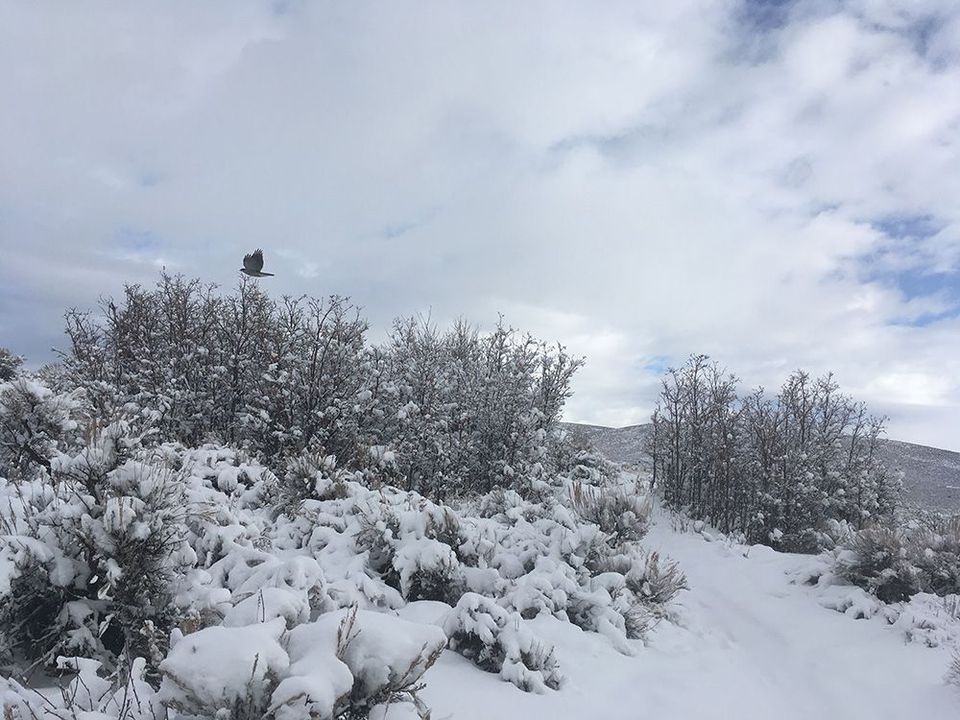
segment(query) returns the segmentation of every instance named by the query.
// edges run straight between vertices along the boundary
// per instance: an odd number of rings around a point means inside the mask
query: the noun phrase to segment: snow
[[[397,611],[398,617],[412,622],[424,624],[442,626],[444,620],[446,616],[452,609],[450,605],[439,601],[422,600],[409,603]]]
[[[278,587],[264,587],[256,593],[248,596],[231,607],[224,616],[223,626],[243,626],[272,620],[279,617],[284,618],[287,626],[292,627],[309,619],[310,613],[309,602],[305,593],[293,592],[286,588]]]

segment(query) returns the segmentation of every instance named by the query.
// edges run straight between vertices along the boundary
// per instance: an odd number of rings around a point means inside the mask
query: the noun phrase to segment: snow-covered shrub
[[[289,670],[290,660],[280,642],[285,626],[282,620],[276,619],[269,622],[234,628],[210,627],[186,636],[177,641],[159,667],[163,679],[157,697],[162,705],[191,716],[213,716],[225,709],[232,720],[258,720],[264,716],[270,705],[272,695],[282,677]]]
[[[960,651],[955,651],[952,658],[947,674],[947,682],[960,688]]]
[[[460,522],[456,513],[449,507],[441,506],[438,512],[431,512],[427,514],[424,530],[425,537],[435,540],[448,546],[457,551],[462,541]]]
[[[943,596],[960,593],[960,517],[945,517],[935,514],[926,513],[897,529],[873,528],[854,533],[837,554],[837,573],[852,583],[868,590],[885,602],[897,602],[920,592]]]
[[[848,543],[852,538],[855,532],[855,528],[847,521],[843,520],[839,520],[831,518],[824,522],[818,534],[817,541],[818,547],[830,550]]]
[[[398,581],[395,575],[394,560],[396,549],[396,542],[400,533],[400,519],[395,511],[381,503],[370,503],[357,506],[358,530],[355,536],[356,549],[367,552],[367,561],[371,570],[386,577],[393,573],[394,581],[390,584],[397,585]]]
[[[651,504],[627,488],[604,486],[590,486],[577,481],[572,484],[570,494],[571,504],[583,520],[593,523],[619,543],[640,540],[648,530]]]
[[[514,519],[521,517],[530,522],[541,516],[545,505],[550,505],[549,498],[543,499],[547,502],[526,498],[514,489],[496,488],[478,498],[477,511],[480,517],[516,520]]]
[[[0,382],[7,382],[16,378],[20,371],[23,364],[23,357],[14,354],[8,349],[4,347],[0,347]]]
[[[634,602],[629,602],[620,611],[624,621],[624,630],[628,639],[645,639],[657,621],[657,617],[653,614],[647,606],[642,603]]]
[[[145,662],[139,658],[134,660],[130,668],[125,668],[123,672],[105,678],[101,663],[93,659],[61,657],[58,662],[58,670],[73,676],[61,689],[59,695],[43,694],[23,686],[13,680],[0,678],[0,708],[4,713],[4,717],[13,720],[34,720],[39,717],[54,720],[76,720],[80,718],[96,718],[104,720],[155,720],[163,715],[163,710],[156,701],[154,688],[145,680]]]
[[[597,451],[592,447],[588,439],[564,429],[563,434],[564,441],[551,446],[553,467],[563,468],[563,473],[567,478],[589,485],[599,485],[607,483],[617,478],[621,471],[619,466],[607,460]]]
[[[676,562],[662,561],[658,552],[650,552],[641,560],[635,563],[626,576],[626,585],[656,616],[661,616],[680,591],[688,588],[686,578]]]
[[[323,618],[329,625],[338,620],[336,657],[346,665],[353,677],[349,698],[349,708],[342,711],[337,717],[347,720],[366,718],[375,708],[405,702],[412,703],[418,710],[424,709],[416,694],[421,687],[418,682],[425,671],[431,667],[447,644],[446,635],[436,626],[408,622],[399,618],[353,608],[332,614],[330,618]]]
[[[418,600],[439,600],[454,604],[463,592],[463,580],[459,560],[451,547],[439,541],[427,538],[423,538],[403,544],[394,556],[393,567],[399,576],[401,593],[407,601]]]
[[[941,516],[932,516],[925,519],[921,526],[910,533],[910,546],[914,562],[920,574],[920,583],[923,590],[941,596],[960,594],[960,516],[945,517]]]
[[[3,667],[15,668],[22,659],[33,660],[35,656],[41,656],[58,642],[66,620],[61,614],[67,602],[67,590],[51,583],[47,567],[42,559],[51,557],[42,546],[30,548],[8,538],[4,540],[4,552],[7,568],[3,569],[7,576],[0,597],[0,661]],[[47,662],[51,660],[53,656],[47,655]]]
[[[446,644],[445,634],[435,626],[411,623],[395,617],[354,608],[323,614],[314,622],[301,623],[288,632],[280,619],[233,628],[210,627],[178,640],[160,667],[164,679],[156,698],[160,705],[191,716],[210,717],[224,715],[237,720],[271,717],[280,720],[349,720],[365,718],[378,706],[407,702],[422,708],[417,695],[419,678],[432,665]]]
[[[566,615],[570,622],[587,631],[595,632],[606,637],[615,649],[626,655],[633,655],[635,650],[627,639],[642,639],[654,619],[647,608],[627,589],[624,576],[613,572],[609,572],[594,576],[586,587],[581,587],[571,593],[565,609]]]
[[[845,552],[839,556],[838,569],[841,576],[853,584],[865,588],[884,602],[894,602],[905,600],[920,590],[919,572],[909,557],[904,537],[896,531],[884,528],[875,528],[862,531],[855,535]]]
[[[313,453],[306,452],[291,459],[287,464],[287,469],[280,488],[280,506],[293,511],[298,503],[306,499],[318,499],[323,500],[347,497],[345,482],[356,477],[356,473],[337,468],[337,457],[332,455],[323,456]]]
[[[360,527],[355,536],[356,548],[365,552],[369,568],[380,575],[384,582],[400,591],[406,600],[442,600],[454,604],[465,589],[465,583],[457,551],[461,543],[460,524],[456,514],[448,507],[434,505],[421,499],[415,505],[405,498],[405,505],[392,505],[382,502],[383,496],[369,493],[368,501],[355,506]]]
[[[111,661],[124,651],[147,658],[153,668],[162,658],[168,632],[178,615],[171,601],[180,570],[197,559],[187,541],[184,480],[162,467],[129,459],[138,441],[125,423],[114,423],[95,435],[86,448],[73,455],[58,455],[51,461],[50,475],[9,487],[10,500],[4,516],[10,532],[3,541],[8,553],[14,551],[13,582],[0,614],[0,633],[8,646],[50,665],[58,655],[82,655]]]
[[[490,599],[474,593],[466,593],[445,619],[443,625],[451,649],[466,657],[483,670],[499,673],[501,677],[527,692],[543,692],[547,689],[558,689],[564,681],[552,647],[540,642],[520,617],[505,610]]]
[[[80,393],[58,394],[39,383],[23,377],[0,384],[0,477],[16,478],[29,476],[31,470],[48,469],[52,458],[60,451],[66,450],[75,439],[78,428],[78,412],[81,407]]]

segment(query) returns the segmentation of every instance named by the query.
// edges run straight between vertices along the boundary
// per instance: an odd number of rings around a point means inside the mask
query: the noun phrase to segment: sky
[[[153,283],[161,267],[232,287],[244,253],[263,247],[271,294],[347,295],[364,308],[376,338],[397,315],[428,314],[441,325],[461,316],[487,329],[498,317],[587,358],[566,411],[569,420],[619,426],[648,420],[663,370],[693,353],[707,353],[742,378],[743,387],[776,388],[794,368],[834,373],[843,390],[889,417],[889,437],[960,451],[960,5],[953,0],[558,2],[298,2],[26,3],[0,0],[0,342],[38,365],[64,346],[61,315],[66,307],[91,308],[128,282]]]

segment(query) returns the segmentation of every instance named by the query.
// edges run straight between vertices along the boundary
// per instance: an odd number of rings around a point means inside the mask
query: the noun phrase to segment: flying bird
[[[262,272],[264,262],[262,250],[258,248],[251,254],[244,255],[242,272],[249,276],[258,277],[273,276],[273,273]]]

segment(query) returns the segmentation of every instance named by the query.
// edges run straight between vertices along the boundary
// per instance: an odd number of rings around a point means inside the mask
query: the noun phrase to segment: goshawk
[[[273,276],[273,273],[261,272],[264,264],[263,253],[261,249],[257,249],[251,254],[244,255],[242,272],[250,276],[258,277]]]

